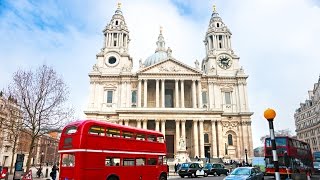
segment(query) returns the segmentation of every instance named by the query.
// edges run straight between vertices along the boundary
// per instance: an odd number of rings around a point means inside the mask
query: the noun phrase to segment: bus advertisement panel
[[[301,178],[305,178],[308,171],[313,173],[313,165],[311,149],[309,144],[299,140],[288,137],[275,137],[276,145],[276,149],[278,157],[280,175],[286,177],[289,175],[292,178],[299,178],[301,175]],[[266,171],[266,175],[274,175],[275,170],[274,165],[273,159],[271,142],[270,138],[266,138],[265,143],[265,151]]]
[[[60,162],[60,169],[59,180],[71,179],[76,180],[114,180],[137,179],[154,179],[167,180],[168,169],[166,163],[166,147],[163,134],[157,131],[148,130],[99,121],[88,120],[77,121],[70,124],[65,127],[62,132],[59,144]]]

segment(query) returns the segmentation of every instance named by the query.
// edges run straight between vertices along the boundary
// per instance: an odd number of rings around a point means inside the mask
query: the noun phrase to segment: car
[[[252,167],[239,167],[235,169],[228,175],[228,176],[223,179],[225,180],[264,180],[264,175],[258,168]]]
[[[320,162],[313,162],[314,166],[314,173],[316,174],[320,174]]]
[[[204,171],[202,166],[200,165],[202,164],[196,163],[182,163],[179,170],[178,171],[179,176],[182,178],[186,177],[184,176],[193,177],[203,176],[206,177],[207,175],[208,174]]]
[[[219,175],[223,174],[227,176],[229,174],[229,170],[225,168],[225,166],[221,164],[215,163],[207,163],[204,168],[204,170],[208,175],[221,176]]]

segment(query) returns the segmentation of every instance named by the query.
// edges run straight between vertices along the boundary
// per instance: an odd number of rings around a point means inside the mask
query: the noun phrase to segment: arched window
[[[207,133],[205,133],[204,136],[204,141],[205,143],[209,143],[209,137]]]
[[[231,134],[229,134],[228,137],[228,145],[233,145],[233,139]]]

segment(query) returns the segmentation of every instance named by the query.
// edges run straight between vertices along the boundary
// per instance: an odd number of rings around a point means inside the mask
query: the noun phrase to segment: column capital
[[[129,119],[123,119],[124,122],[129,122]]]
[[[198,119],[193,119],[193,122],[198,122],[200,120]]]
[[[186,121],[186,119],[180,119],[180,121],[185,123]]]
[[[136,119],[137,122],[141,122],[141,119]]]
[[[180,82],[183,83],[185,81],[182,79],[180,79]]]
[[[162,120],[160,119],[155,119],[155,122],[160,122]]]
[[[218,120],[212,119],[211,122],[214,123]]]
[[[143,79],[145,83],[146,81],[147,83],[148,79]]]
[[[204,122],[204,119],[199,119],[199,122]]]
[[[179,81],[179,79],[174,79],[177,84]]]
[[[158,81],[159,83],[160,79],[155,79],[157,83]]]
[[[196,79],[192,79],[192,81],[194,84],[196,80],[197,81]]]
[[[182,121],[179,119],[175,119],[175,121],[176,123]]]
[[[166,119],[159,119],[163,122],[166,122]]]

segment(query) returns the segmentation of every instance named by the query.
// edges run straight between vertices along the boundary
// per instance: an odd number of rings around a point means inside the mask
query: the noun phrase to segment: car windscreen
[[[320,162],[314,162],[314,168],[320,168]]]
[[[250,169],[244,168],[237,168],[233,171],[232,171],[231,175],[250,175]]]
[[[184,162],[181,166],[181,167],[186,168],[190,167],[189,166],[189,164],[185,163]]]

